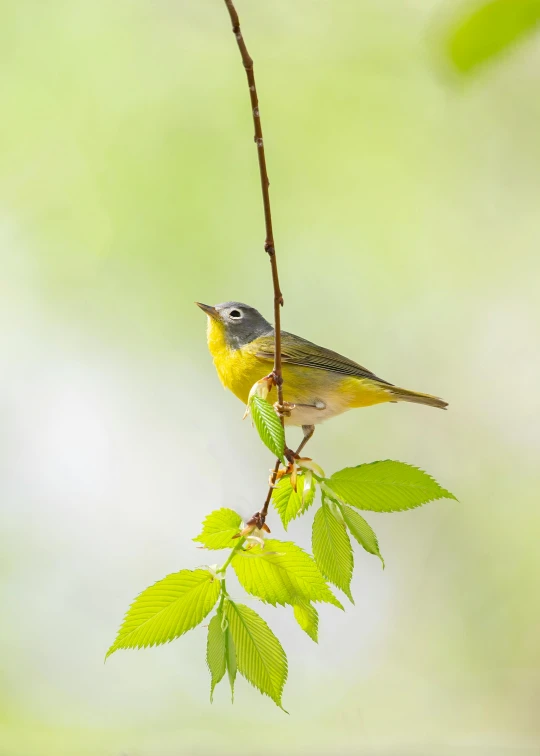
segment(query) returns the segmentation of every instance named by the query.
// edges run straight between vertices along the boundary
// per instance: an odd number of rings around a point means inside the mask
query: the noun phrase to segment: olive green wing
[[[302,338],[286,332],[282,332],[282,339],[281,350],[283,362],[296,365],[321,369],[361,378],[367,378],[384,384],[391,385],[357,363],[333,351],[312,343]],[[274,360],[274,333],[256,338],[250,345],[257,357],[270,361]]]

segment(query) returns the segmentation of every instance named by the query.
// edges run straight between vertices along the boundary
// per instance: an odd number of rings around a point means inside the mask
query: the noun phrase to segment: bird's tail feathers
[[[408,390],[397,387],[392,387],[389,390],[392,395],[398,401],[410,402],[443,409],[447,409],[448,403],[440,398],[435,396]]]

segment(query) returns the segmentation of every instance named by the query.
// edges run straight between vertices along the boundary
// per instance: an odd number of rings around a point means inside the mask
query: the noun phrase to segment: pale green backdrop
[[[253,603],[282,640],[291,664],[284,699],[289,718],[241,680],[233,708],[224,685],[211,708],[202,628],[164,648],[115,654],[104,667],[103,658],[129,602],[142,588],[170,572],[213,560],[190,541],[205,513],[224,505],[250,516],[261,504],[271,459],[242,415],[242,405],[219,385],[205,345],[205,322],[193,303],[243,299],[270,316],[272,299],[245,78],[221,0],[47,0],[3,0],[0,6],[0,436],[1,756],[173,756],[219,754],[365,754],[369,756],[509,756],[540,753],[539,457],[540,453],[540,36],[531,39],[463,83],[444,66],[438,38],[454,2],[430,0],[238,0],[245,33],[256,61],[285,304],[283,326],[351,356],[392,382],[442,396],[451,403],[447,413],[411,405],[389,405],[350,413],[321,428],[310,451],[327,472],[348,464],[390,458],[422,466],[459,497],[405,514],[368,516],[380,539],[386,571],[375,557],[356,552],[355,607],[322,609],[319,646],[302,633],[288,611]],[[309,548],[310,515],[289,529],[292,538]],[[274,515],[271,528],[278,539],[284,533]]]

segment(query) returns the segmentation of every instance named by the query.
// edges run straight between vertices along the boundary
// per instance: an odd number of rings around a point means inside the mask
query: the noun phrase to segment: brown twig
[[[264,248],[269,257],[271,266],[274,296],[274,333],[275,337],[273,377],[276,385],[279,405],[283,405],[283,384],[281,350],[281,317],[280,309],[283,304],[283,298],[280,287],[273,232],[269,187],[270,183],[268,177],[260,112],[254,72],[253,60],[249,54],[241,30],[239,18],[232,0],[224,0],[232,23],[232,30],[236,38],[242,61],[247,77],[255,134],[254,139],[257,149],[264,212],[266,233]],[[257,519],[258,528],[264,524],[280,464],[278,459],[271,478],[271,484],[263,508],[251,520]],[[280,417],[283,426],[284,418]]]

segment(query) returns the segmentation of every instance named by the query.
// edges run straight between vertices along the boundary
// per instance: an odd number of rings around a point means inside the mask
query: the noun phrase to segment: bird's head
[[[241,348],[255,339],[272,331],[272,326],[255,308],[240,302],[231,301],[213,306],[195,302],[208,316],[208,338],[209,342],[217,337],[225,339],[228,347],[234,349]]]

